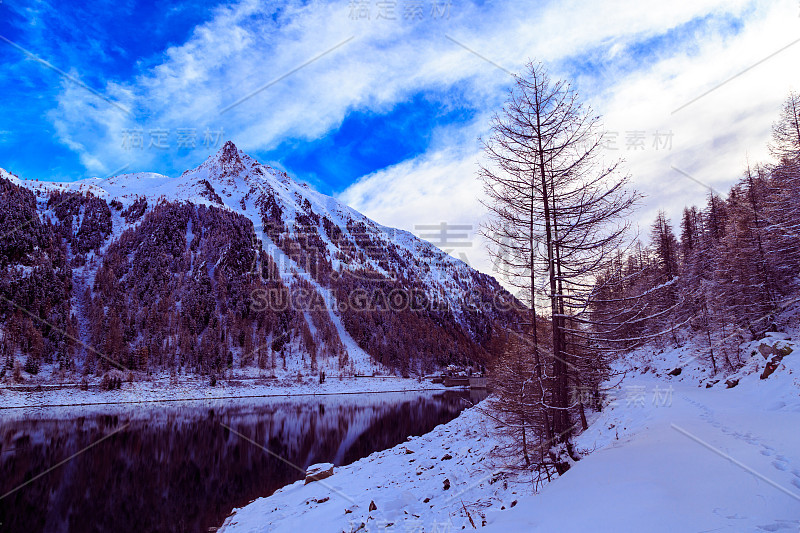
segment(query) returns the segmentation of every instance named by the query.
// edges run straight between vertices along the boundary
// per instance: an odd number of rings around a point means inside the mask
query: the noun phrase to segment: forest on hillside
[[[499,399],[492,414],[517,446],[502,451],[509,463],[533,470],[541,481],[565,472],[581,456],[573,448],[573,437],[587,428],[587,410],[602,410],[605,382],[614,376],[611,363],[643,344],[655,351],[690,343],[713,376],[724,376],[739,370],[751,354],[738,353],[741,345],[776,330],[776,315],[798,299],[800,264],[800,95],[790,92],[774,124],[769,148],[774,161],[747,166],[726,195],[710,189],[700,206],[686,206],[676,227],[661,210],[644,241],[633,234],[630,222],[639,197],[619,162],[608,164],[601,159],[604,134],[599,117],[581,100],[568,81],[553,79],[541,64],[531,63],[517,81],[503,109],[493,117],[491,136],[484,140],[485,153],[492,164],[480,169],[491,217],[484,229],[497,262],[528,304],[529,324],[522,334],[508,332],[506,351],[493,367],[493,383]]]
[[[191,374],[215,379],[241,368],[257,368],[267,375],[298,373],[318,375],[323,367],[329,375],[354,375],[352,342],[383,371],[406,376],[429,372],[453,364],[484,367],[501,348],[499,331],[518,322],[519,304],[493,278],[442,259],[443,252],[428,250],[418,257],[394,244],[391,236],[350,218],[342,227],[319,213],[306,198],[290,227],[272,189],[257,198],[261,225],[258,229],[250,218],[223,206],[137,197],[124,206],[117,198],[107,201],[87,191],[28,189],[0,176],[0,225],[10,229],[0,236],[0,376],[18,383],[48,364],[61,376],[98,377],[117,369],[129,380],[156,373]],[[413,272],[436,270],[446,275],[432,291]],[[219,155],[230,168],[239,156],[233,143]],[[204,179],[199,182],[202,194],[219,197],[212,183]],[[446,286],[458,287],[458,298],[449,301]],[[289,262],[288,272],[282,273],[274,258]]]

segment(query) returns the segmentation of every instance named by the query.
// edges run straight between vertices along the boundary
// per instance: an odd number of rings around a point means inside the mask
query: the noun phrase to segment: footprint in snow
[[[780,520],[777,522],[772,524],[762,525],[757,526],[760,530],[772,532],[787,529],[793,529],[797,527],[797,522],[795,521]]]
[[[788,466],[785,462],[781,462],[779,459],[778,461],[774,461],[772,462],[772,466],[777,469],[782,471],[786,471],[788,470]]]

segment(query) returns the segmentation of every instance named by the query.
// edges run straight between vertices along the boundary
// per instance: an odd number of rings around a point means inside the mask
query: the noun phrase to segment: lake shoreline
[[[125,404],[220,400],[247,398],[269,398],[342,395],[457,390],[462,388],[449,387],[411,378],[385,377],[376,378],[368,377],[333,379],[324,383],[312,382],[293,383],[285,381],[255,382],[249,383],[239,380],[221,380],[211,387],[206,380],[194,379],[175,384],[156,381],[136,381],[123,383],[120,389],[108,391],[92,390],[82,390],[76,387],[23,391],[0,388],[0,410],[52,407],[72,407]]]
[[[409,436],[405,442],[370,455],[350,464],[335,467],[333,475],[319,482],[307,484],[302,480],[289,484],[270,495],[259,497],[245,506],[234,508],[217,531],[221,533],[292,532],[311,522],[318,524],[319,531],[372,531],[395,527],[399,531],[455,531],[465,528],[472,529],[470,518],[480,525],[488,513],[514,506],[519,498],[529,493],[524,476],[507,468],[496,454],[498,448],[511,444],[495,433],[493,420],[484,414],[492,399],[465,409],[455,418],[420,436]]]
[[[475,401],[467,391],[414,391],[213,399],[181,402],[62,407],[40,407],[2,411],[0,429],[0,494],[14,494],[0,502],[0,523],[10,531],[90,530],[139,531],[206,531],[221,524],[233,509],[303,478],[307,466],[325,461],[344,465],[404,441],[407,435],[422,435],[454,418],[467,405]]]

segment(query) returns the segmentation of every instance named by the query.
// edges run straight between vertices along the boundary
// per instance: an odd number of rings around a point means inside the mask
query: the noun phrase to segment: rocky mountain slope
[[[382,226],[333,198],[321,194],[245,154],[228,141],[218,153],[176,178],[146,172],[67,183],[27,181],[0,169],[0,317],[2,321],[1,354],[10,373],[16,360],[32,373],[42,364],[93,372],[115,367],[131,371],[182,370],[214,374],[226,368],[255,366],[275,372],[326,371],[329,375],[384,371],[419,374],[451,363],[483,365],[499,350],[504,336],[500,325],[515,327],[519,305],[496,281],[407,232]]]

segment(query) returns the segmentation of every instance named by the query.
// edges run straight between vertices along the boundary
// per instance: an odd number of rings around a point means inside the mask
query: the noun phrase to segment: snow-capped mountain
[[[12,204],[26,205],[28,221],[35,211],[37,219],[1,238],[9,253],[1,292],[21,306],[33,303],[21,296],[43,284],[68,294],[69,307],[60,309],[55,298],[34,298],[41,308],[59,309],[55,320],[82,342],[41,327],[30,317],[18,317],[12,328],[41,330],[43,347],[40,351],[16,341],[17,354],[46,359],[51,351],[68,365],[101,364],[108,358],[130,368],[172,367],[211,370],[233,364],[290,371],[307,368],[332,372],[425,371],[451,363],[484,364],[500,346],[500,323],[515,323],[514,299],[495,281],[408,232],[382,226],[335,199],[315,191],[275,169],[262,164],[227,142],[220,151],[178,177],[139,173],[67,183],[27,181],[1,170],[4,229],[20,226]],[[5,320],[20,314],[7,305],[3,310]]]

